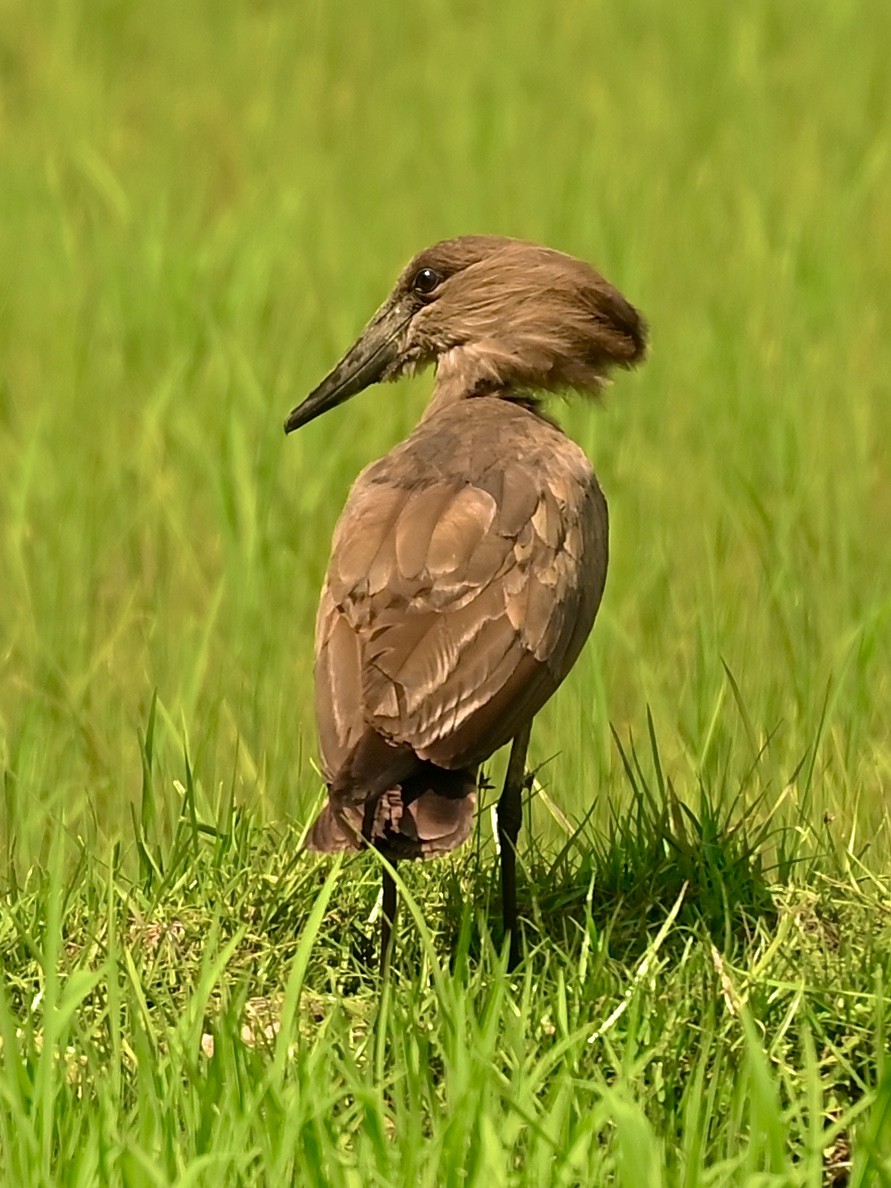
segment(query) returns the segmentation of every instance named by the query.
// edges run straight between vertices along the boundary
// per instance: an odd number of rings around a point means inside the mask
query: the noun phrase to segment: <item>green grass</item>
[[[657,0],[400,4],[215,0],[195,4],[0,0],[0,987],[0,1183],[36,1184],[804,1185],[891,1184],[891,546],[891,141],[886,114],[891,9],[865,0],[663,4]],[[569,402],[557,415],[593,458],[611,506],[613,560],[593,642],[535,728],[522,895],[528,958],[514,976],[505,974],[488,808],[468,849],[448,862],[408,870],[394,977],[383,987],[374,973],[378,871],[371,855],[332,866],[301,854],[300,837],[320,794],[311,706],[312,623],[333,524],[354,474],[406,432],[422,411],[429,379],[371,391],[286,442],[280,422],[349,344],[409,256],[439,236],[498,231],[548,242],[593,260],[650,318],[653,355],[640,374],[620,377],[603,410]]]

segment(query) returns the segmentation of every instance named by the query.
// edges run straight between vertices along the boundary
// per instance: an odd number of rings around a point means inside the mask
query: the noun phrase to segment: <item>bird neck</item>
[[[462,400],[479,397],[500,398],[534,408],[537,402],[524,392],[519,394],[504,374],[506,358],[499,353],[495,344],[476,344],[453,348],[439,356],[436,365],[436,381],[433,393],[424,415],[425,419]]]

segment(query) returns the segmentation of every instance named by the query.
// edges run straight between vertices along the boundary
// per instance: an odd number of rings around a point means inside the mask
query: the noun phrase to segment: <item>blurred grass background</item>
[[[27,863],[51,818],[86,836],[125,834],[142,775],[137,738],[156,688],[162,717],[156,749],[163,786],[180,772],[184,734],[208,800],[224,785],[276,818],[304,818],[318,789],[310,692],[313,615],[333,524],[356,471],[405,433],[421,413],[430,380],[375,390],[286,443],[280,421],[342,352],[415,250],[444,235],[485,230],[538,239],[593,260],[651,320],[652,359],[638,376],[621,377],[603,412],[573,405],[558,415],[592,455],[611,504],[613,560],[605,603],[591,648],[539,727],[533,748],[547,786],[572,816],[622,797],[624,777],[608,732],[641,735],[650,706],[667,769],[682,796],[702,781],[736,787],[766,742],[757,782],[776,798],[804,758],[813,817],[832,811],[841,835],[875,836],[887,823],[891,705],[891,400],[891,235],[887,68],[891,12],[863,2],[671,6],[656,2],[475,5],[432,0],[416,5],[298,4],[237,0],[190,4],[4,2],[0,31],[2,221],[0,240],[0,754],[6,775],[5,828]]]

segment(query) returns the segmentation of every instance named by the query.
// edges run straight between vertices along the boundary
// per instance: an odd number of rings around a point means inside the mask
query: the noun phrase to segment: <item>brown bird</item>
[[[467,236],[440,242],[417,255],[400,276],[392,293],[339,364],[284,422],[289,433],[371,385],[436,364],[436,385],[423,419],[408,438],[358,476],[337,526],[316,625],[316,714],[328,802],[311,828],[307,848],[327,852],[374,847],[391,861],[437,857],[464,843],[472,827],[480,765],[509,741],[513,744],[498,812],[504,927],[510,936],[510,964],[518,959],[515,861],[531,721],[570,671],[591,629],[604,587],[608,555],[607,506],[587,456],[542,411],[541,393],[573,391],[598,395],[611,367],[637,365],[645,354],[646,326],[640,314],[588,264],[550,248],[499,236]],[[396,907],[396,885],[385,871],[380,962],[386,968]]]

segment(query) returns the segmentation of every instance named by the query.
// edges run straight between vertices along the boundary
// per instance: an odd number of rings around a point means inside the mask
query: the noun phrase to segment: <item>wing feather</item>
[[[337,529],[317,631],[317,706],[324,765],[329,778],[347,765],[349,756],[369,730],[395,748],[409,748],[418,758],[453,770],[474,767],[505,742],[540,709],[571,667],[590,629],[600,599],[606,567],[606,507],[585,456],[557,430],[533,419],[527,451],[505,466],[497,431],[482,432],[461,448],[470,455],[439,458],[420,429],[414,455],[411,440],[362,474],[354,487]],[[543,436],[560,435],[546,447],[534,454]]]

